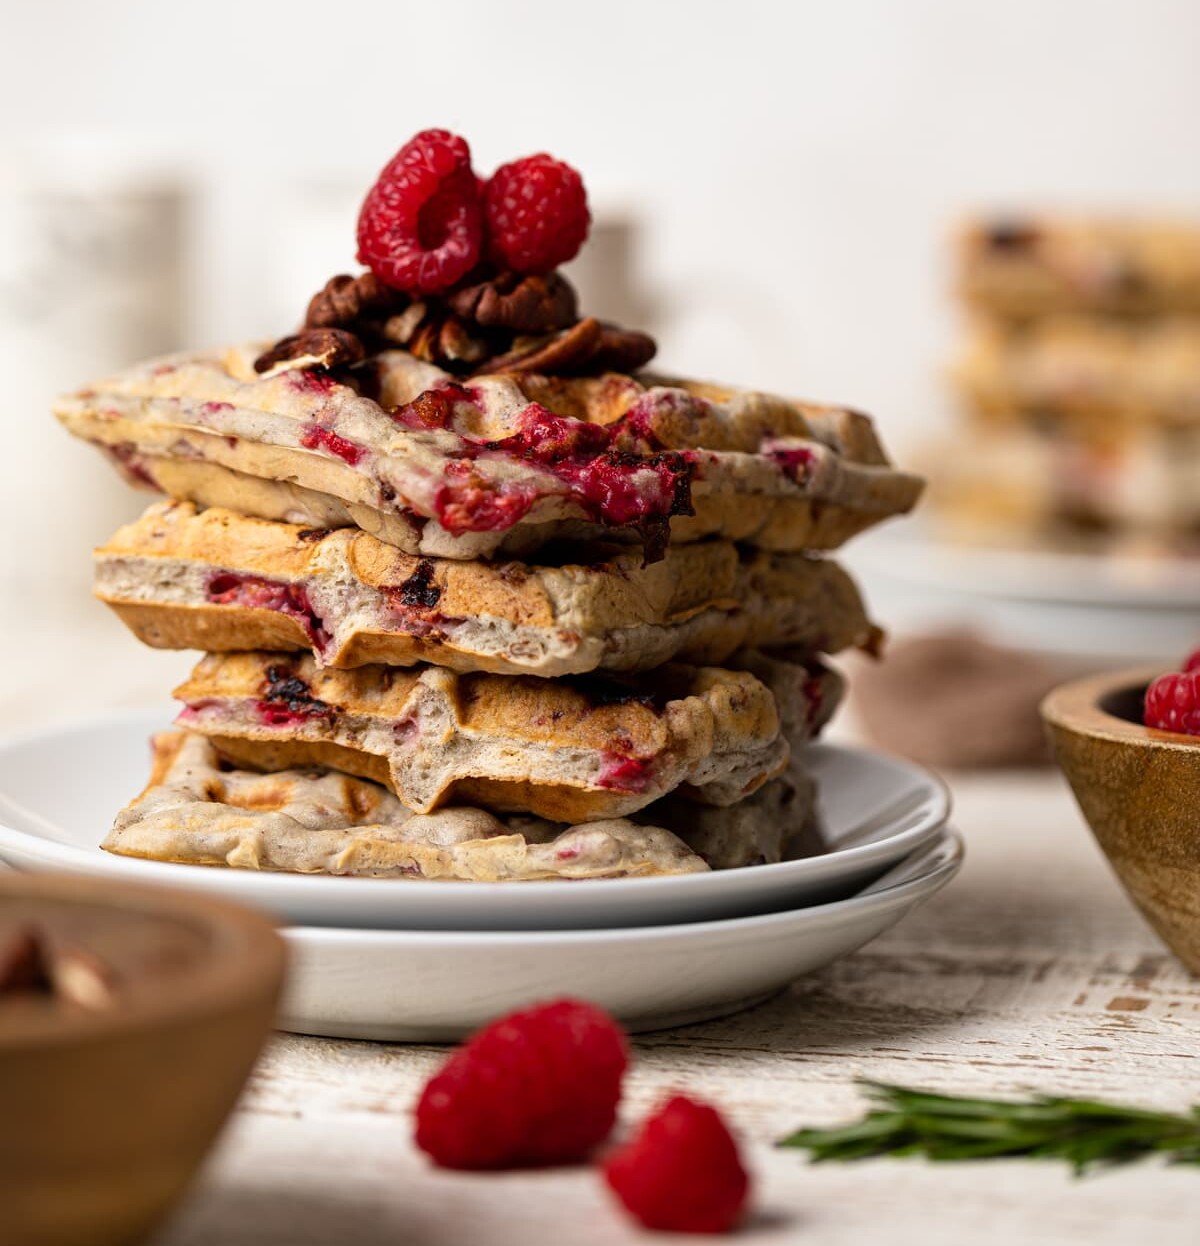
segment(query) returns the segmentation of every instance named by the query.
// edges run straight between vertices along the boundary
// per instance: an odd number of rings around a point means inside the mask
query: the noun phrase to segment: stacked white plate
[[[872,605],[889,622],[892,633],[967,623],[1008,646],[1095,666],[1177,661],[1195,645],[1200,604],[1200,578],[1195,557],[1124,553],[1101,554],[1049,549],[1024,549],[952,544],[918,516],[865,536],[847,553],[846,564],[872,585]]]
[[[144,861],[105,854],[98,846],[115,814],[147,781],[150,734],[166,726],[166,715],[144,712],[115,715],[0,743],[0,860],[20,870],[63,870],[204,891],[269,910],[282,921],[294,957],[280,1025],[296,1032],[355,1038],[436,1041],[458,1038],[502,1012],[533,1000],[571,993],[604,1006],[636,1032],[721,1016],[745,1008],[878,936],[950,880],[962,863],[962,839],[948,827],[949,797],[939,780],[914,765],[830,744],[810,746],[807,765],[819,784],[821,829],[828,851],[809,858],[724,872],[626,880],[489,884],[290,875]]]

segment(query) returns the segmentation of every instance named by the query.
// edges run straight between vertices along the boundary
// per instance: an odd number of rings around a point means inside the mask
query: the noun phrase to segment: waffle
[[[889,466],[868,417],[849,410],[805,406],[756,393],[620,375],[569,379],[507,374],[475,377],[468,388],[403,351],[388,351],[335,374],[287,364],[260,376],[252,370],[257,346],[215,354],[193,354],[152,361],[59,401],[55,413],[71,432],[102,447],[132,482],[204,505],[315,527],[357,526],[408,553],[460,559],[527,554],[551,540],[604,534],[643,539],[651,556],[666,542],[721,537],[779,550],[825,549],[916,503],[922,482]]]
[[[424,813],[451,802],[477,803],[503,812],[528,812],[566,822],[625,816],[678,788],[702,804],[735,804],[783,768],[788,752],[774,690],[751,672],[669,665],[624,681],[587,675],[555,680],[485,674],[457,674],[439,667],[398,668],[371,665],[347,670],[319,669],[310,656],[257,653],[207,655],[174,695],[185,704],[177,722],[212,738],[221,753],[237,764],[270,771],[319,764],[387,785],[409,809]],[[801,697],[813,718],[826,702],[827,676],[779,661],[768,674],[785,698]]]
[[[1011,331],[995,324],[978,328],[955,374],[960,389],[972,408],[989,419],[1023,422],[1060,421],[1072,435],[1104,443],[1126,435],[1129,424],[1200,428],[1200,318],[1168,317],[1141,320],[1055,315]]]
[[[1097,312],[1140,315],[1167,312],[1200,313],[1200,224],[1164,221],[1159,223],[1096,219],[1046,218],[1034,217],[973,223],[961,234],[959,256],[960,292],[967,303],[988,313],[1018,319],[1056,312]]]
[[[477,881],[610,878],[691,873],[756,864],[814,848],[812,783],[794,768],[733,809],[702,809],[669,799],[643,812],[640,822],[616,819],[566,826],[528,817],[498,816],[477,808],[455,807],[428,814],[413,814],[382,786],[343,774],[301,770],[264,774],[228,768],[207,739],[191,733],[169,732],[155,736],[152,776],[145,791],[119,814],[102,847],[115,854],[175,862],[252,869],[402,878]]]
[[[644,566],[638,550],[615,545],[576,548],[588,561],[541,565],[425,559],[403,553],[357,529],[307,531],[297,526],[248,518],[217,508],[199,512],[189,503],[158,503],[96,553],[96,591],[143,641],[155,647],[217,650],[310,650],[324,666],[350,667],[371,663],[406,666],[425,661],[460,670],[552,676],[593,671],[646,669],[674,659],[701,665],[719,664],[740,648],[788,644],[833,653],[852,645],[872,648],[878,639],[851,579],[835,563],[798,554],[741,551],[727,541],[671,546],[662,561]]]
[[[1130,551],[1195,553],[1200,537],[1200,427],[1187,430],[1128,425],[1081,438],[1065,435],[1061,428],[1012,422],[983,425],[973,430],[970,454],[961,454],[961,447],[947,445],[930,454],[940,465],[932,498],[937,519],[955,539],[1001,545],[1028,543],[1039,549],[1047,544],[1090,551],[1111,549],[1118,537]]]

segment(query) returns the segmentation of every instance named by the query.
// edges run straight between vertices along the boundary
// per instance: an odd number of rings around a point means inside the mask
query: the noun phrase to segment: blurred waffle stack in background
[[[947,454],[937,478],[940,516],[954,538],[994,544],[1142,556],[1200,553],[1200,224],[1143,219],[1080,219],[1031,216],[973,224],[961,234],[958,255],[958,292],[972,323],[952,375],[969,436],[969,453]]]
[[[1036,707],[1054,683],[1085,670],[1168,657],[1191,646],[1200,609],[1194,558],[1200,551],[1200,222],[1034,214],[976,219],[958,233],[954,255],[956,296],[969,321],[949,377],[956,410],[953,430],[935,443],[923,466],[930,480],[929,517],[901,544],[880,542],[867,567],[891,577],[910,605],[897,613],[909,625],[887,668],[866,671],[856,685],[857,712],[867,733],[880,745],[928,764],[955,767],[1022,764],[1049,759]],[[915,731],[908,708],[919,689],[925,711]]]

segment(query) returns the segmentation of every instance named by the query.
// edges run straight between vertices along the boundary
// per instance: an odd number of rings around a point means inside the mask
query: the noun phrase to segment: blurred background
[[[159,702],[190,656],[142,651],[89,596],[89,549],[144,506],[91,449],[72,443],[46,412],[52,395],[151,352],[285,333],[328,275],[352,268],[356,207],[381,166],[416,129],[443,125],[469,138],[478,170],[545,149],[584,171],[597,224],[573,271],[585,306],[656,334],[662,368],[861,407],[876,415],[894,458],[936,474],[975,453],[946,374],[965,337],[965,316],[953,297],[951,232],[966,215],[1072,212],[1200,218],[1195,122],[1200,113],[1200,7],[1190,0],[1010,0],[1001,6],[934,0],[809,3],[614,0],[584,7],[549,0],[297,3],[44,0],[6,9],[7,68],[0,80],[0,346],[11,432],[0,464],[0,629],[24,656],[0,701],[19,725],[119,703]],[[918,520],[866,539],[849,553],[878,615],[897,635],[964,624],[1025,655],[1170,658],[1187,642],[1200,606],[1189,559],[1122,549],[1119,564],[1022,540],[1010,550],[958,547]],[[68,703],[44,696],[46,662],[87,659]]]

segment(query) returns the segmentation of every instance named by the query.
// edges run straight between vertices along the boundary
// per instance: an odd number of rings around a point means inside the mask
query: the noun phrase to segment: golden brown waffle
[[[955,539],[1003,546],[1026,545],[1100,552],[1123,549],[1129,554],[1196,553],[1200,538],[1200,490],[1197,486],[1197,465],[1200,461],[1200,427],[1188,430],[1126,424],[1116,429],[1076,438],[1063,429],[1008,421],[977,421],[972,430],[969,454],[959,445],[944,445],[936,451],[938,467],[932,500],[935,519]]]
[[[429,814],[413,814],[382,786],[335,772],[295,770],[266,774],[228,768],[207,739],[185,731],[155,736],[153,773],[145,791],[119,814],[103,847],[114,854],[176,862],[250,869],[417,879],[496,881],[609,878],[687,873],[775,861],[799,848],[812,847],[814,795],[811,781],[793,770],[732,809],[702,809],[671,799],[643,812],[638,823],[624,818],[568,826],[528,817],[495,815],[478,808],[452,807]]]
[[[1070,218],[1034,215],[972,223],[960,235],[959,284],[962,297],[973,307],[1006,318],[1021,319],[1056,312],[1097,312],[1139,315],[1169,312],[1200,313],[1200,222]]]
[[[102,447],[131,481],[185,500],[314,527],[358,526],[408,553],[463,559],[507,553],[520,557],[551,540],[607,533],[644,541],[654,554],[668,535],[677,542],[717,536],[781,550],[823,549],[915,504],[922,482],[889,466],[868,417],[849,410],[806,406],[770,396],[681,382],[649,383],[624,375],[570,379],[507,375],[474,377],[466,389],[438,369],[397,350],[335,373],[287,365],[260,376],[252,370],[257,345],[217,354],[192,354],[149,362],[59,401],[55,412],[71,432]]]
[[[624,680],[587,675],[555,680],[485,674],[457,674],[440,667],[320,669],[310,656],[257,653],[207,655],[174,695],[186,704],[178,723],[209,736],[222,753],[238,764],[271,771],[318,764],[386,784],[408,808],[424,813],[451,802],[477,803],[500,811],[525,811],[560,820],[581,821],[630,814],[679,787],[701,803],[729,806],[749,794],[782,769],[789,755],[773,690],[749,672],[671,665]],[[805,670],[802,675],[814,688],[820,677]],[[788,691],[803,696],[803,682]]]
[[[832,653],[852,645],[872,647],[878,639],[851,579],[834,563],[797,554],[739,551],[728,541],[671,546],[663,560],[645,566],[637,548],[611,545],[575,548],[571,555],[588,561],[544,565],[436,560],[405,554],[357,529],[313,531],[213,508],[199,513],[190,503],[159,503],[96,552],[96,591],[146,643],[162,648],[311,650],[324,665],[347,667],[373,663],[403,666],[425,661],[456,669],[553,676],[601,669],[646,669],[674,659],[702,665],[719,664],[740,648],[783,643]]]
[[[1014,329],[991,323],[976,329],[954,376],[963,395],[975,412],[993,420],[1041,425],[1058,423],[1063,434],[1101,444],[1116,442],[1145,425],[1200,429],[1200,318],[1168,317],[1141,319],[1051,315]]]

